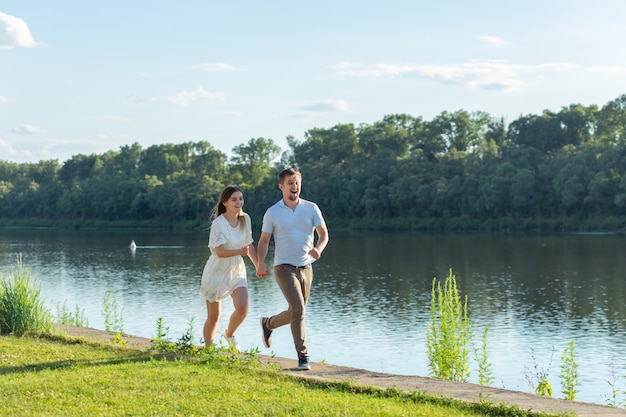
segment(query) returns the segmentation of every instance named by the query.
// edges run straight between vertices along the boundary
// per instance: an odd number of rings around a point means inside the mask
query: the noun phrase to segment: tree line
[[[372,124],[339,124],[330,128],[313,128],[305,132],[302,140],[287,136],[288,150],[281,149],[272,139],[254,138],[233,148],[230,158],[206,141],[154,145],[144,149],[137,143],[101,154],[77,154],[61,164],[57,159],[24,164],[0,160],[0,219],[5,225],[14,222],[91,224],[97,222],[133,225],[207,225],[210,213],[223,186],[236,183],[245,190],[246,210],[258,223],[266,208],[280,198],[275,175],[285,166],[296,166],[303,172],[303,197],[318,203],[331,227],[353,229],[462,230],[507,231],[619,230],[626,226],[626,93],[602,106],[573,104],[555,112],[546,110],[541,114],[524,115],[508,123],[485,112],[445,111],[429,120],[404,114],[391,114]]]

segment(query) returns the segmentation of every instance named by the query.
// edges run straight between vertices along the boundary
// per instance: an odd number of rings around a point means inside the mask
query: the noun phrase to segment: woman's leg
[[[207,318],[204,324],[203,331],[203,335],[205,343],[205,346],[210,346],[214,341],[220,317],[221,311],[221,301],[213,302],[206,301],[207,309]]]
[[[233,302],[234,310],[230,317],[228,327],[223,335],[229,338],[233,336],[238,328],[244,321],[248,313],[249,304],[248,299],[248,291],[246,287],[240,287],[235,289],[231,295]]]

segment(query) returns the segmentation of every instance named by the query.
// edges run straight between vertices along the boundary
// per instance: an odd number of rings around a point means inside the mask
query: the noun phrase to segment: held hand
[[[268,276],[269,274],[269,269],[266,264],[261,264],[263,265],[258,265],[258,267],[256,269],[256,273],[257,277],[262,278],[264,278]]]
[[[247,246],[245,246],[240,249],[242,257],[243,256],[248,256],[250,250],[249,245]]]
[[[316,248],[312,248],[308,253],[310,256],[317,260],[318,259],[321,257],[321,253]]]

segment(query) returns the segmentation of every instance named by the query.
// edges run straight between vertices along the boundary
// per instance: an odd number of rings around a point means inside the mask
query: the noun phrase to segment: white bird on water
[[[134,240],[131,240],[131,242],[129,246],[130,250],[132,251],[136,250],[137,246]]]

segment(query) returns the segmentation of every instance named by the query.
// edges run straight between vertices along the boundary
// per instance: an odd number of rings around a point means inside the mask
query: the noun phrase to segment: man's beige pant
[[[306,344],[306,335],[305,324],[306,306],[310,293],[313,277],[313,270],[311,264],[304,267],[297,267],[286,264],[282,264],[274,267],[274,272],[276,281],[284,296],[288,303],[288,309],[270,317],[266,324],[270,331],[290,323],[291,331],[296,351],[299,357],[308,355],[308,350]]]

